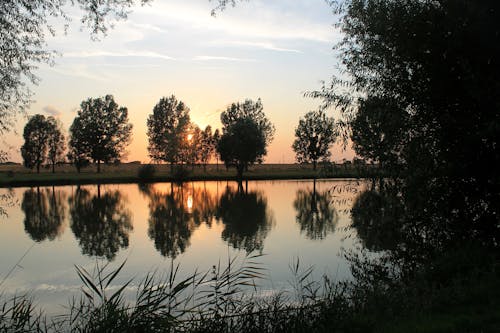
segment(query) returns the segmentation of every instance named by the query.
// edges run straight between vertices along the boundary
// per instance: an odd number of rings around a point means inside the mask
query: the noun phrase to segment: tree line
[[[209,125],[202,129],[191,120],[189,107],[182,101],[173,96],[160,98],[147,119],[148,153],[153,162],[170,164],[172,173],[178,167],[202,165],[206,171],[206,165],[213,159],[221,160],[227,168],[235,168],[239,179],[252,164],[262,163],[275,134],[275,127],[265,114],[261,99],[254,101],[250,99],[230,104],[220,115],[222,129],[214,129]],[[21,149],[24,165],[28,168],[40,171],[40,166],[46,164],[51,165],[54,173],[56,163],[71,163],[78,171],[92,163],[97,166],[97,172],[101,172],[101,164],[119,163],[126,154],[126,149],[131,139],[132,124],[128,121],[128,108],[119,105],[111,94],[103,97],[92,98],[82,101],[70,128],[67,142],[61,122],[51,116],[47,117],[39,114],[30,117],[24,128],[23,138],[25,142]],[[334,118],[329,117],[322,111],[311,111],[300,120],[295,132],[295,140],[292,146],[298,163],[312,163],[315,170],[318,160],[327,160],[331,157],[330,149],[337,136]]]

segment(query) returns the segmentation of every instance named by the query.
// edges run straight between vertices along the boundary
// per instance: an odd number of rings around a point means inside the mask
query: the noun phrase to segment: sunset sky
[[[80,31],[78,12],[74,11],[74,18],[67,35],[60,34],[50,39],[48,47],[59,52],[54,66],[41,66],[37,73],[42,81],[34,89],[36,102],[31,107],[30,114],[40,113],[60,117],[67,131],[81,102],[88,97],[96,97],[112,94],[119,105],[128,107],[130,121],[134,125],[133,138],[126,160],[150,161],[147,152],[146,119],[161,97],[173,94],[190,107],[192,120],[202,128],[209,124],[216,128],[220,127],[219,116],[228,104],[250,98],[255,100],[260,97],[264,105],[264,110],[277,129],[265,163],[294,163],[294,154],[291,148],[294,130],[301,116],[318,107],[320,101],[303,97],[303,92],[319,88],[321,79],[328,81],[339,62],[331,48],[340,36],[333,27],[333,13],[324,0],[253,0],[228,9],[214,18],[209,13],[216,4],[207,0],[154,0],[151,5],[135,8],[126,21],[121,21],[100,42],[91,41],[87,30]],[[9,153],[12,160],[21,161],[19,148],[22,144],[22,130],[26,121],[20,118],[17,127],[17,136],[9,134],[6,141],[13,146]],[[351,159],[352,151],[343,152],[336,146],[332,160]]]

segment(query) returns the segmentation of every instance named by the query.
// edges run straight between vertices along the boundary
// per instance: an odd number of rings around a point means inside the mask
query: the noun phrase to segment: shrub
[[[153,178],[154,174],[155,176],[156,168],[153,166],[155,165],[147,164],[146,165],[142,165],[138,170],[138,176],[140,180],[147,180]]]

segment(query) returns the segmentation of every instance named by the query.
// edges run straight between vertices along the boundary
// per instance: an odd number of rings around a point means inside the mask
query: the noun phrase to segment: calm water
[[[146,273],[155,270],[166,272],[173,261],[180,264],[181,275],[187,275],[197,269],[205,271],[229,257],[243,258],[247,253],[263,253],[262,262],[267,278],[259,283],[264,290],[287,290],[292,276],[289,266],[297,257],[304,266],[314,265],[317,277],[325,273],[336,279],[349,278],[348,265],[339,253],[342,248],[351,249],[357,242],[354,232],[347,228],[350,224],[350,210],[355,199],[366,185],[353,179],[329,181],[299,181],[250,182],[239,190],[235,182],[194,182],[181,185],[161,183],[141,187],[137,185],[66,186],[60,187],[20,188],[11,191],[0,189],[0,195],[7,196],[1,204],[7,215],[0,217],[0,289],[6,295],[30,292],[47,313],[62,313],[71,295],[79,295],[81,283],[75,271],[74,264],[92,270],[97,260],[117,266],[127,259],[126,266],[112,288],[118,288],[120,284],[132,277],[138,282]],[[129,288],[130,296],[135,289]]]

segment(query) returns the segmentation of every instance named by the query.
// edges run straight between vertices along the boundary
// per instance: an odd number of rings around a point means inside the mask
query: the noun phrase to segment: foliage
[[[243,171],[250,165],[256,162],[265,154],[266,150],[265,139],[257,124],[251,118],[243,118],[238,120],[224,129],[224,133],[221,137],[218,144],[217,149],[221,159],[225,163],[226,167],[235,167],[237,170],[237,175],[238,179],[242,179]]]
[[[52,172],[55,172],[55,164],[63,160],[65,149],[65,140],[61,122],[50,116],[46,118],[42,115],[38,114],[31,117],[25,126],[23,134],[25,142],[21,148],[21,152],[25,166],[31,169],[36,167],[39,174],[41,163],[50,162],[52,166]]]
[[[48,125],[45,116],[38,114],[31,117],[24,128],[23,137],[25,142],[21,149],[21,154],[23,158],[23,162],[25,167],[33,169],[35,166],[39,174],[41,164],[45,161],[47,152],[47,145],[49,134]]]
[[[188,130],[190,123],[189,109],[182,101],[178,101],[174,95],[168,97],[164,97],[154,106],[153,113],[148,116],[147,124],[148,130],[147,134],[149,142],[148,149],[150,157],[155,161],[161,161],[173,164],[181,162],[186,149]]]
[[[51,116],[47,117],[47,128],[48,132],[47,147],[48,145],[47,160],[52,164],[52,172],[55,173],[55,164],[60,162],[64,162],[65,158],[64,157],[66,149],[66,141],[65,137],[63,133],[62,125],[61,121]]]
[[[78,173],[80,173],[82,167],[87,166],[90,162],[90,158],[89,154],[90,148],[88,145],[88,140],[85,139],[85,131],[84,131],[82,119],[78,117],[79,118],[75,118],[70,128],[70,134],[68,158],[69,162],[73,164],[76,168]]]
[[[306,114],[304,118],[300,119],[299,124],[295,130],[295,140],[292,147],[296,154],[296,158],[299,163],[313,163],[313,168],[316,169],[317,161],[321,159],[327,161],[331,155],[330,149],[336,139],[336,135],[334,119],[326,116],[325,112],[321,111],[311,111]]]
[[[205,171],[206,169],[206,164],[210,161],[216,150],[216,146],[219,139],[218,136],[218,130],[216,130],[217,135],[212,133],[212,129],[209,124],[201,133],[200,161],[203,165]]]
[[[78,163],[83,160],[87,159],[91,159],[98,165],[98,172],[100,172],[100,162],[111,163],[119,162],[130,140],[131,136],[132,125],[128,121],[128,110],[124,107],[119,107],[111,94],[104,97],[96,98],[89,98],[81,103],[81,107],[70,128],[72,152],[71,158]]]
[[[264,139],[265,145],[265,149],[272,142],[275,132],[275,127],[266,116],[263,110],[263,104],[260,98],[255,102],[250,99],[246,99],[243,103],[232,103],[225,111],[221,113],[220,119],[223,126],[223,133],[230,127],[242,119],[250,119],[256,124]],[[258,156],[257,162],[262,163],[262,157],[267,153],[266,149],[262,154]]]

